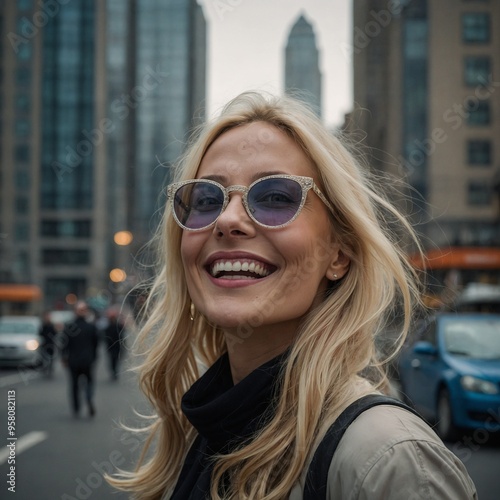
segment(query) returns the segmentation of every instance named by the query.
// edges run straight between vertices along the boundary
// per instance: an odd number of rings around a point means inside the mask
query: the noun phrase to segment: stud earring
[[[190,307],[190,320],[193,321],[194,321],[196,312],[195,306],[193,302],[191,302]]]
[[[335,281],[338,277],[338,275],[336,274],[335,275],[334,273],[333,278]]]

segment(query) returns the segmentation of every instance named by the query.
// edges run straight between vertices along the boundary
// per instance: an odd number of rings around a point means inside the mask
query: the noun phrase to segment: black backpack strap
[[[402,402],[393,398],[384,395],[370,394],[359,399],[354,402],[344,410],[328,430],[315,452],[307,473],[304,490],[303,500],[317,500],[326,499],[328,476],[329,469],[335,452],[345,432],[349,426],[361,413],[374,406],[387,404],[400,407],[410,411],[420,417],[416,411]]]

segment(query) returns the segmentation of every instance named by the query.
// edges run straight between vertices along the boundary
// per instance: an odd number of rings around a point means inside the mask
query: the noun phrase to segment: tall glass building
[[[147,239],[158,220],[154,215],[161,205],[160,193],[169,177],[169,169],[183,150],[189,130],[197,123],[204,120],[206,43],[205,22],[201,8],[195,0],[137,0],[135,71],[135,100],[139,102],[136,111],[135,192],[133,221],[140,240]]]
[[[165,201],[163,193],[170,176],[170,169],[182,152],[191,129],[205,119],[206,68],[206,23],[201,6],[194,0],[126,0],[108,0],[108,36],[114,41],[108,45],[108,112],[115,126],[109,137],[107,157],[110,192],[108,208],[112,217],[110,223],[113,232],[127,230],[133,234],[133,242],[128,249],[119,249],[111,241],[109,250],[110,266],[126,266],[128,272],[134,272],[130,255],[139,252],[150,238],[159,221],[159,216]]]
[[[190,128],[204,117],[206,41],[205,18],[196,0],[72,0],[68,2],[45,2],[33,0],[20,0],[0,4],[0,32],[10,34],[2,38],[0,92],[3,109],[0,131],[1,148],[0,225],[0,281],[27,282],[41,285],[47,307],[63,306],[68,297],[114,299],[116,289],[110,279],[110,271],[117,267],[125,269],[132,261],[131,255],[151,237],[158,200],[169,177],[169,168],[181,152]],[[133,247],[120,248],[112,238],[117,231],[129,231],[133,237]]]
[[[103,16],[104,11],[98,12],[98,3],[93,0],[76,0],[61,6],[56,14],[48,17],[43,29],[42,56],[41,140],[40,217],[40,269],[39,274],[47,299],[60,300],[70,293],[80,297],[85,296],[91,283],[97,284],[106,272],[103,260],[104,246],[98,243],[106,237],[105,212],[103,204],[105,185],[99,181],[99,170],[103,169],[99,153],[105,146],[105,138],[98,124],[104,117],[96,105],[99,101],[98,89],[105,85],[105,73],[96,60],[96,54],[106,25],[98,23],[99,15]]]
[[[285,92],[291,92],[308,102],[317,115],[321,117],[322,111],[322,77],[319,65],[319,52],[316,43],[316,37],[312,25],[305,19],[304,14],[300,16],[291,29],[287,42],[285,53]]]

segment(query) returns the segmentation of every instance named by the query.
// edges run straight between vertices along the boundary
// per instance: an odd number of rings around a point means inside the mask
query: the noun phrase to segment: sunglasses
[[[332,211],[334,210],[328,201],[310,177],[286,175],[271,175],[260,178],[247,187],[238,185],[234,185],[227,188],[215,181],[207,179],[197,179],[178,182],[168,186],[168,197],[171,201],[174,218],[181,228],[191,231],[201,231],[215,223],[226,207],[229,201],[229,194],[236,191],[243,193],[242,202],[248,215],[255,223],[266,228],[281,228],[293,222],[299,215],[305,203],[308,191],[312,189],[327,207]]]

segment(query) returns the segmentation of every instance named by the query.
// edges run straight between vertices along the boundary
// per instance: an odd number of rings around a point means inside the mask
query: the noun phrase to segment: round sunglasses
[[[268,228],[281,228],[293,222],[299,215],[305,203],[308,191],[312,189],[327,207],[332,211],[332,207],[328,201],[310,177],[286,175],[270,175],[258,179],[249,186],[234,185],[226,187],[215,181],[208,179],[197,179],[182,181],[169,185],[167,191],[168,197],[171,201],[174,218],[181,228],[190,231],[201,231],[215,223],[228,204],[230,193],[237,191],[243,193],[242,202],[249,217],[258,225]]]

